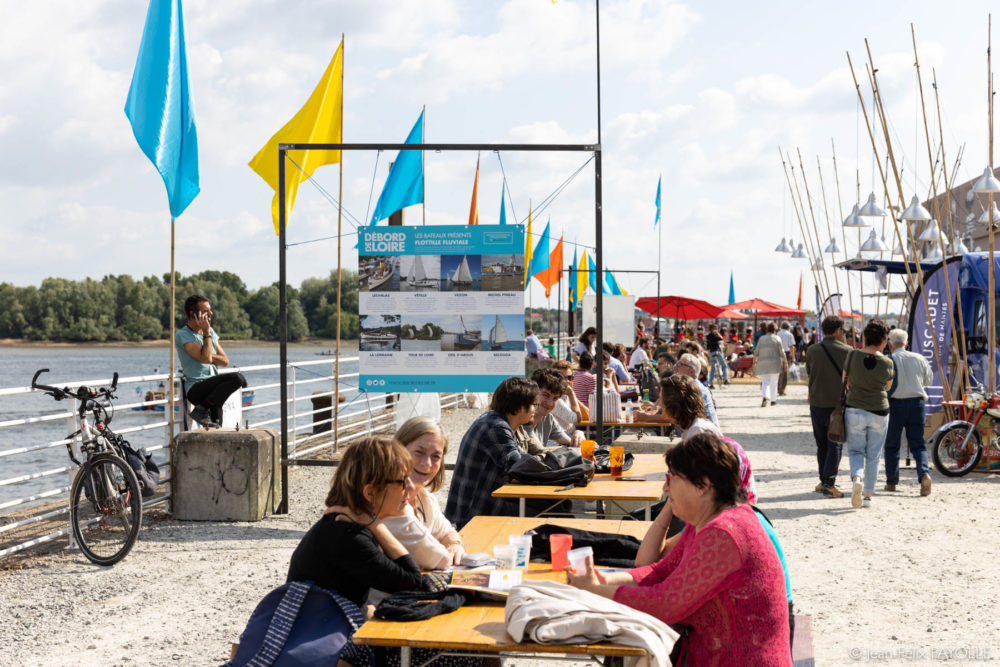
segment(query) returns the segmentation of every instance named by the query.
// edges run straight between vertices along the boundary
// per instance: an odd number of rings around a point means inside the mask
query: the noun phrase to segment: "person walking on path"
[[[829,497],[840,498],[844,495],[836,486],[836,478],[842,456],[842,444],[829,440],[828,433],[831,415],[839,400],[842,384],[842,374],[847,356],[851,349],[844,341],[845,335],[842,318],[830,316],[823,320],[821,326],[824,337],[822,341],[807,348],[805,356],[808,379],[807,399],[810,406],[810,417],[817,449],[818,472],[820,481],[815,490]]]
[[[795,348],[795,338],[789,330],[789,323],[783,322],[780,328],[775,332],[781,343],[784,355],[786,359],[783,369],[779,375],[778,386],[778,396],[784,396],[786,391],[788,366],[793,360],[792,353]]]
[[[905,428],[908,447],[915,461],[921,496],[928,496],[931,491],[931,480],[927,453],[924,440],[926,394],[926,387],[932,382],[933,376],[929,363],[922,355],[906,350],[908,333],[900,329],[894,329],[889,332],[890,358],[894,366],[894,381],[889,393],[889,417],[885,448],[886,491],[896,491],[899,480],[899,459],[902,433]]]
[[[787,363],[781,341],[775,334],[776,328],[772,321],[766,325],[766,333],[759,338],[754,348],[754,375],[760,377],[761,381],[762,407],[766,407],[769,400],[771,405],[775,405],[776,403],[779,376],[783,370],[787,370]]]
[[[716,375],[716,366],[721,365],[724,385],[729,385],[728,366],[723,351],[724,338],[717,331],[717,326],[714,324],[709,324],[709,332],[706,338],[706,347],[709,354],[709,368],[708,383],[710,389],[714,389],[714,382]]]
[[[849,353],[845,368],[848,385],[845,414],[847,445],[852,481],[852,508],[871,507],[882,450],[885,442],[889,416],[889,404],[887,392],[893,381],[893,361],[881,353],[886,341],[888,329],[882,320],[870,320],[863,332],[863,347],[856,353]]]

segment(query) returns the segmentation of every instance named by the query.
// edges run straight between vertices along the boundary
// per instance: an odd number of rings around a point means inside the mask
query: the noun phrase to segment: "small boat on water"
[[[481,331],[470,331],[464,322],[464,318],[460,314],[460,322],[464,332],[456,335],[454,345],[456,349],[473,349],[481,346]]]
[[[488,341],[490,351],[491,350],[498,350],[502,349],[502,345],[508,341],[507,333],[499,315],[497,315],[494,326],[490,329]]]
[[[367,286],[370,291],[383,285],[390,280],[393,274],[393,265],[391,261],[380,261],[376,267],[367,275]]]
[[[421,255],[415,255],[405,282],[412,288],[425,288],[434,287],[437,281],[429,278],[426,273]]]
[[[463,256],[460,264],[454,273],[454,276],[452,282],[457,285],[471,285],[472,281],[472,277],[468,261],[466,256]]]

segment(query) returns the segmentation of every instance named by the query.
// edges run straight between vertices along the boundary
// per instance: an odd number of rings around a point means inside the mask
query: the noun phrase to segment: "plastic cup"
[[[530,558],[530,554],[532,543],[532,536],[520,534],[519,535],[509,535],[509,544],[517,548],[515,567],[523,569],[527,569]]]
[[[518,548],[517,546],[508,544],[495,545],[493,549],[497,569],[514,569],[516,561]]]
[[[550,547],[552,563],[552,571],[563,571],[568,564],[568,554],[572,547],[572,535],[566,534],[550,534]]]
[[[581,441],[581,457],[594,462],[594,453],[596,446],[596,441],[587,439]]]
[[[621,477],[623,473],[624,451],[624,446],[610,446],[609,451],[610,477]]]
[[[586,571],[586,561],[588,557],[593,561],[593,548],[588,546],[573,549],[568,552],[568,558],[569,564],[575,575],[583,575]]]

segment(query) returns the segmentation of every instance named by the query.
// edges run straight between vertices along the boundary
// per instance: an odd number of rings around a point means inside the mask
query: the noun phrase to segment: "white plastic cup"
[[[497,569],[514,569],[516,565],[518,547],[510,544],[504,545],[494,545],[493,551]]]
[[[530,535],[509,535],[509,544],[517,547],[517,553],[515,567],[523,569],[526,569],[530,560],[530,554],[532,543],[532,539]]]
[[[593,562],[593,549],[589,546],[569,550],[568,555],[569,564],[575,575],[583,575],[586,571],[586,559],[589,557]]]

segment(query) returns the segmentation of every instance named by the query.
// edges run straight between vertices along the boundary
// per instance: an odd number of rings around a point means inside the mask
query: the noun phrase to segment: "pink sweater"
[[[678,623],[694,628],[690,637],[689,664],[702,666],[717,665],[791,665],[787,601],[782,568],[774,549],[749,504],[724,510],[698,532],[689,524],[675,547],[658,563],[629,571],[639,586],[622,586],[615,591],[614,600],[647,613],[669,624]]]

